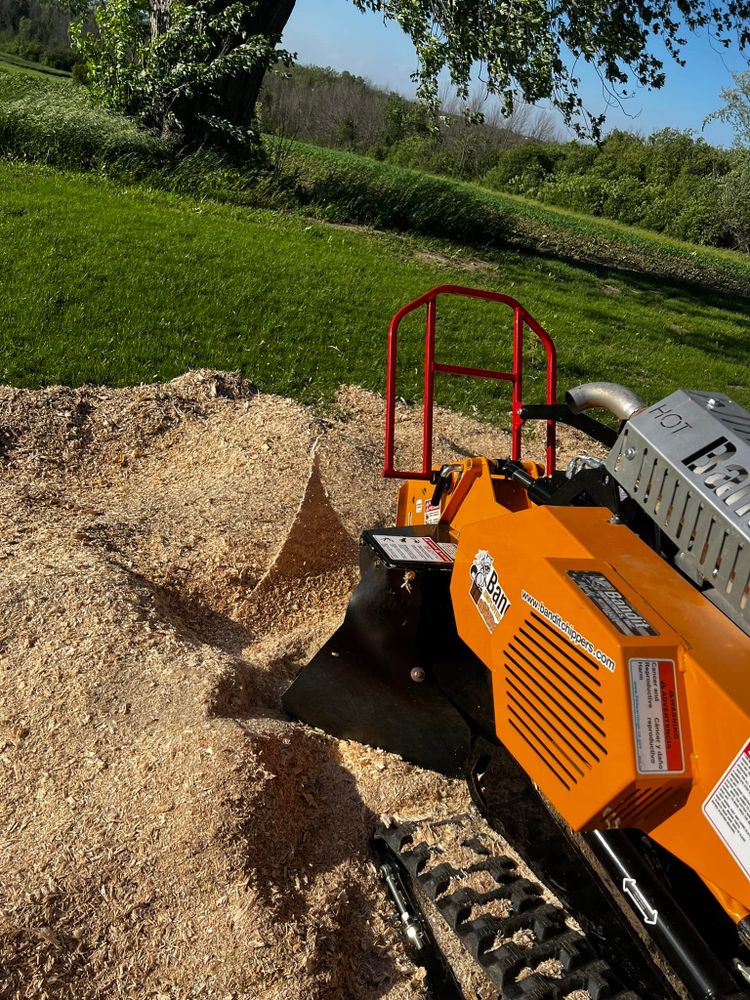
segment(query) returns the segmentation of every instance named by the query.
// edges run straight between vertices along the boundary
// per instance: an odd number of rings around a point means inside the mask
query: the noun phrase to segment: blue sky
[[[371,12],[360,13],[349,0],[298,0],[283,39],[285,47],[297,53],[300,62],[327,66],[361,75],[380,85],[410,95],[414,89],[410,76],[417,65],[412,43],[394,23],[383,24],[382,17]],[[659,91],[640,90],[626,105],[627,114],[613,107],[607,115],[608,127],[622,127],[647,133],[666,126],[700,131],[704,117],[720,105],[720,90],[732,84],[730,73],[747,68],[747,61],[736,49],[722,50],[705,35],[691,37],[686,51],[687,67],[678,67],[668,56],[664,59],[668,83]],[[596,113],[606,109],[600,83],[592,72],[584,78],[582,92],[589,110]],[[723,123],[711,123],[702,132],[707,141],[720,145],[731,145],[732,131]]]

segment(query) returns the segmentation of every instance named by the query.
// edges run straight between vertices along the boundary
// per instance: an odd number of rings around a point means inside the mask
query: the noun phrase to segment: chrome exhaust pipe
[[[618,419],[622,421],[628,420],[636,413],[645,408],[646,403],[631,390],[619,384],[610,382],[593,382],[574,387],[566,392],[565,401],[571,411],[575,414],[579,414],[589,409],[599,407],[606,409]]]

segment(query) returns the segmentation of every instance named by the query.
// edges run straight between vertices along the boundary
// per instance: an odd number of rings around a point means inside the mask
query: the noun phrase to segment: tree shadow
[[[563,263],[566,267],[612,283],[621,282],[637,293],[646,295],[650,293],[659,300],[672,295],[717,309],[734,311],[743,316],[750,316],[750,286],[747,293],[718,289],[715,285],[703,284],[698,281],[682,280],[672,276],[661,277],[644,270],[619,267],[611,263],[602,263],[584,260],[581,256],[558,249],[551,251],[508,245],[508,249],[524,260],[535,261],[541,259],[554,263]]]
[[[247,655],[257,640],[247,627],[229,616],[210,608],[195,597],[189,597],[170,587],[156,583],[135,571],[122,567],[132,580],[151,594],[154,608],[160,619],[169,623],[179,635],[180,641],[197,649],[207,646],[217,649],[231,658],[209,693],[206,711],[209,716],[243,719],[258,718],[286,718],[280,705],[280,696],[304,663],[306,648],[295,635],[287,635],[283,648],[264,665],[256,663]]]
[[[305,971],[311,980],[305,996],[313,1000],[369,1000],[385,995],[404,974],[396,962],[399,952],[394,929],[389,941],[376,933],[372,897],[382,892],[370,859],[370,841],[378,818],[361,800],[354,777],[342,763],[335,741],[300,725],[289,725],[282,736],[277,732],[263,734],[247,727],[259,770],[266,774],[256,805],[243,826],[243,840],[249,845],[243,861],[248,881],[272,916],[274,924],[291,926],[299,936]]]
[[[234,620],[130,570],[132,579],[152,594],[156,612],[179,632],[181,641],[198,646],[209,644],[232,656],[232,668],[218,680],[207,707],[208,716],[235,721],[248,735],[252,772],[248,772],[247,795],[250,802],[233,847],[250,888],[274,924],[293,936],[300,953],[292,975],[304,982],[305,1000],[371,1000],[386,995],[404,976],[404,953],[399,941],[395,918],[388,924],[376,918],[373,900],[383,893],[371,861],[370,842],[378,817],[363,803],[355,779],[341,761],[337,741],[300,724],[287,722],[278,697],[301,665],[284,637],[279,656],[262,669],[241,655],[253,643],[250,632]]]

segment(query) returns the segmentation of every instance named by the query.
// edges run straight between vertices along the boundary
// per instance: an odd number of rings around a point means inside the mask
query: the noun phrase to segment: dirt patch
[[[414,258],[421,262],[453,269],[459,267],[463,270],[471,272],[488,272],[497,270],[496,266],[484,260],[468,257],[453,257],[437,251],[424,251],[420,250],[413,253]]]
[[[124,389],[0,390],[1,507],[0,562],[0,955],[2,998],[208,998],[394,1000],[424,996],[422,975],[407,958],[369,857],[368,841],[377,816],[449,815],[470,808],[464,785],[411,767],[392,755],[328,737],[285,719],[278,696],[303,662],[337,626],[355,579],[356,537],[363,526],[392,519],[395,486],[380,479],[382,400],[357,388],[340,391],[337,421],[322,421],[296,402],[262,394],[237,375],[201,371],[164,385]],[[503,434],[473,421],[440,411],[436,423],[436,454],[450,458],[462,449],[499,454],[508,446]],[[413,460],[419,446],[419,419],[406,408],[398,409],[398,444]],[[577,450],[576,435],[565,435],[563,453]]]

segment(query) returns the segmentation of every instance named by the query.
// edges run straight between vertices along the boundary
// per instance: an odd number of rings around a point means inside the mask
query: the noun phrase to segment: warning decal
[[[703,805],[703,812],[712,827],[733,856],[748,878],[750,878],[750,740],[742,748],[713,790]]]
[[[394,562],[445,564],[449,565],[453,563],[457,546],[452,543],[439,543],[428,537],[420,536],[380,534],[373,534],[372,538],[388,559]]]
[[[667,773],[683,773],[685,768],[683,752],[675,668],[674,661],[666,659],[630,658],[629,663],[630,681],[637,768],[640,774]]]
[[[439,524],[441,513],[441,509],[439,503],[437,506],[433,506],[430,500],[426,500],[424,507],[424,518],[425,524]]]

